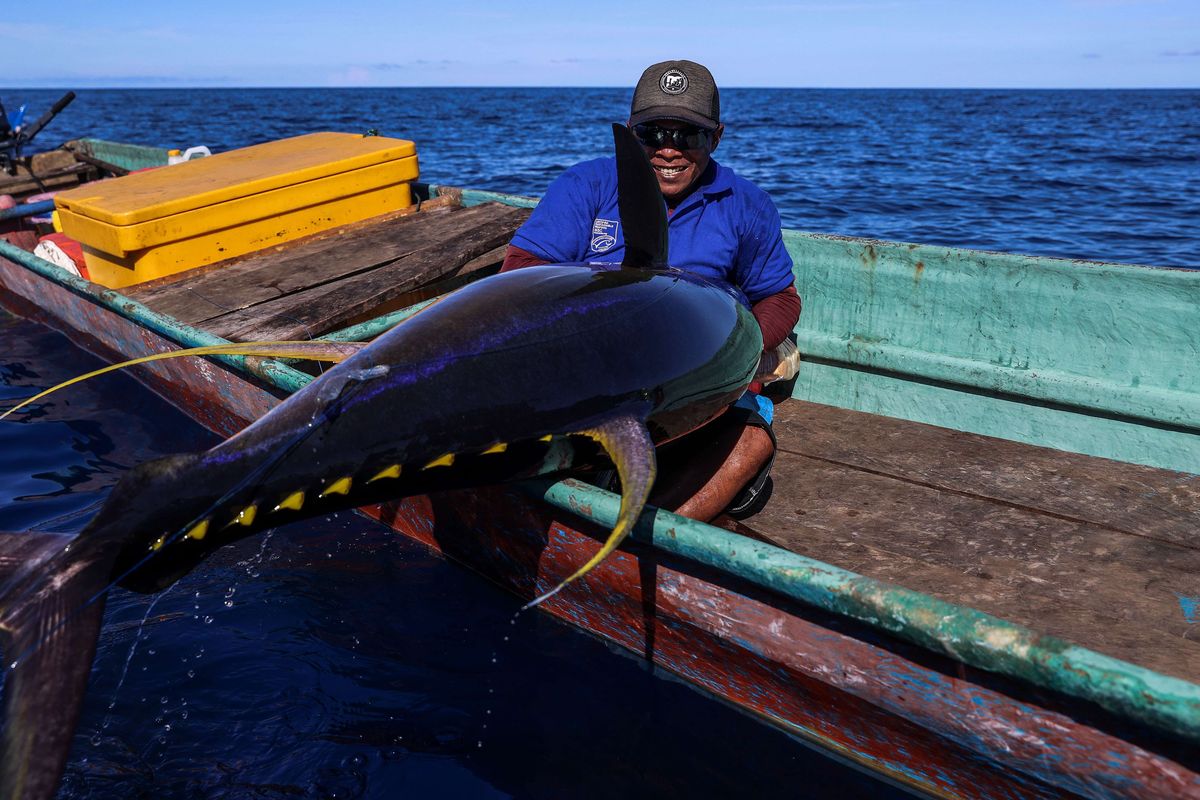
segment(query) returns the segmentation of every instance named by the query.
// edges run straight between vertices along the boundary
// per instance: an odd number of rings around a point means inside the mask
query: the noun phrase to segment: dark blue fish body
[[[151,591],[163,588],[219,545],[282,522],[384,499],[543,474],[597,458],[595,445],[574,435],[616,419],[631,418],[644,423],[656,445],[696,428],[734,402],[753,376],[762,342],[757,323],[728,290],[680,272],[553,266],[526,269],[486,279],[441,299],[307,386],[247,429],[203,454],[173,457],[136,468],[91,525],[87,536],[121,541],[115,574],[126,587]],[[208,523],[202,538],[186,535],[200,523]],[[146,496],[170,498],[170,503],[146,503]]]
[[[496,275],[447,295],[330,370],[238,434],[205,453],[178,455],[141,465],[124,475],[95,519],[74,539],[36,533],[0,533],[0,644],[6,665],[0,791],[5,799],[44,800],[53,796],[68,753],[98,636],[105,591],[115,584],[143,592],[164,589],[224,544],[298,518],[441,489],[491,484],[613,459],[622,479],[622,501],[617,526],[599,552],[564,583],[580,577],[616,547],[643,508],[655,476],[654,445],[693,430],[734,403],[754,376],[762,346],[759,325],[731,290],[665,267],[666,229],[664,203],[644,154],[627,130],[614,126],[627,257],[622,269],[552,265]]]

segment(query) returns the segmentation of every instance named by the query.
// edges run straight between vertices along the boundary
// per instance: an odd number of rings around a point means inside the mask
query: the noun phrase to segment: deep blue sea
[[[726,133],[715,157],[769,191],[779,208],[785,228],[1010,252],[1166,266],[1200,266],[1200,90],[848,90],[726,89],[721,94]],[[316,130],[364,131],[371,128],[417,142],[424,181],[540,196],[548,182],[574,162],[607,154],[611,147],[609,123],[626,119],[630,89],[394,89],[88,90],[37,139],[46,148],[80,135],[180,148],[204,144],[217,151]],[[9,110],[26,101],[34,117],[60,96],[61,91],[0,89],[0,96]]]
[[[514,615],[517,600],[354,514],[285,528],[221,551],[170,590],[153,598],[114,591],[62,797],[262,798],[509,797],[892,797],[888,788],[539,614]],[[786,226],[805,230],[1055,256],[1200,268],[1200,91],[730,90],[722,93],[727,132],[716,157],[773,194]],[[425,181],[537,195],[565,166],[607,152],[610,122],[624,119],[628,89],[86,90],[37,140],[47,148],[80,135],[182,148],[203,143],[216,151],[315,130],[378,131],[416,140]],[[79,530],[125,469],[159,455],[208,446],[214,438],[134,381],[119,374],[75,387],[18,419],[0,423],[0,530]],[[63,335],[0,310],[0,406],[100,365]],[[9,111],[26,101],[35,117],[62,92],[1,89]]]

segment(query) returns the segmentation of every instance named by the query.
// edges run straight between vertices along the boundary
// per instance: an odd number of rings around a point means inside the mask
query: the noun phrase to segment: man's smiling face
[[[673,208],[688,195],[707,167],[723,132],[723,124],[703,138],[698,147],[688,147],[670,139],[659,145],[643,143],[660,188],[669,206]],[[696,126],[680,121],[664,119],[647,123],[647,127],[656,127],[671,131],[697,131]]]

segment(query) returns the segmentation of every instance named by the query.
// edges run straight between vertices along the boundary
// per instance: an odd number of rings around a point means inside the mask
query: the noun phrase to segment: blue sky
[[[861,0],[800,2],[683,0],[659,2],[533,2],[466,0],[412,3],[367,0],[315,1],[203,0],[194,4],[132,1],[113,3],[64,0],[51,4],[22,2],[0,14],[0,86],[81,88],[143,86],[631,86],[646,65],[667,58],[691,58],[709,65],[722,86],[858,87],[1200,87],[1200,0]]]

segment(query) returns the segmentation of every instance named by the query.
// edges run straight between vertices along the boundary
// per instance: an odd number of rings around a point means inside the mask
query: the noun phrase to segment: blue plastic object
[[[27,104],[23,104],[16,110],[8,113],[8,118],[9,124],[14,133],[19,131],[23,124],[27,108]]]

